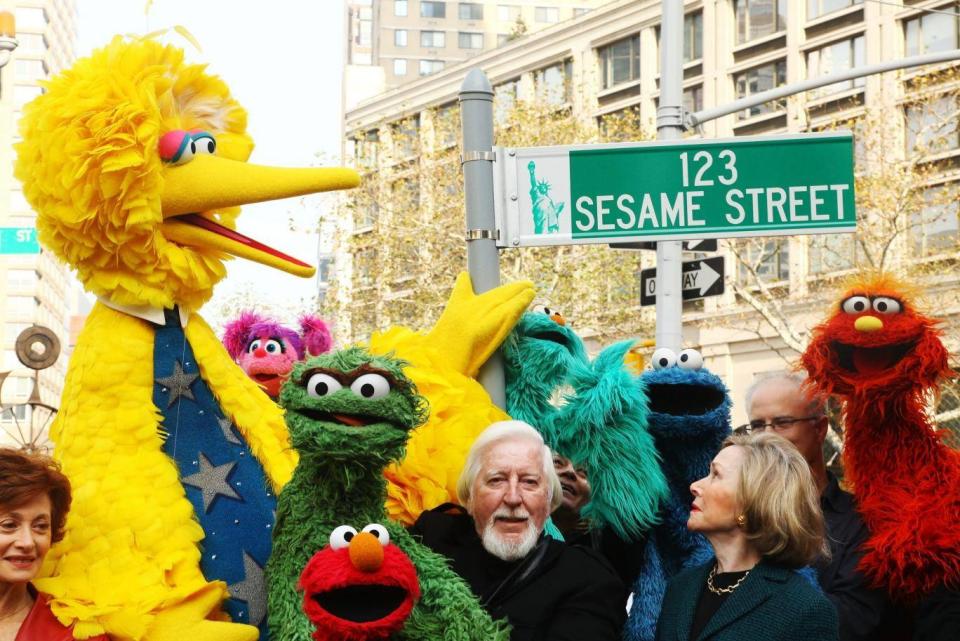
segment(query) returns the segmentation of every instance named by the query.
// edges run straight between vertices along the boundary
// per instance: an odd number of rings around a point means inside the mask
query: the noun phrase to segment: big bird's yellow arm
[[[277,169],[246,164],[253,144],[246,132],[246,115],[221,80],[184,60],[182,50],[153,41],[116,39],[49,82],[46,92],[24,108],[16,173],[34,210],[41,244],[75,269],[83,285],[100,299],[87,321],[69,365],[61,409],[51,431],[56,456],[72,484],[74,498],[63,541],[53,547],[37,588],[52,595],[52,610],[80,639],[105,632],[114,639],[137,641],[254,641],[258,628],[231,621],[262,621],[265,596],[258,574],[268,555],[273,499],[296,465],[279,408],[236,366],[196,310],[210,298],[231,254],[301,276],[313,275],[313,267],[234,231],[239,204],[355,186],[360,178],[349,169]],[[247,538],[253,547],[238,547]],[[243,508],[244,518],[231,517]]]

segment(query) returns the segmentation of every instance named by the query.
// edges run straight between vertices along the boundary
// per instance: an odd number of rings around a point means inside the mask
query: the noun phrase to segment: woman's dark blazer
[[[754,567],[746,579],[727,599],[695,640],[688,639],[694,612],[709,573],[714,564],[712,559],[708,564],[686,570],[676,575],[668,584],[657,626],[656,641],[838,641],[838,620],[835,608],[819,590],[794,571],[763,562]]]

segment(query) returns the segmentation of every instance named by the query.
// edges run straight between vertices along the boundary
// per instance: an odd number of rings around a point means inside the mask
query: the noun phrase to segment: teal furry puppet
[[[582,341],[557,314],[532,312],[524,315],[504,344],[507,384],[507,412],[514,418],[526,421],[540,430],[550,448],[586,469],[593,495],[581,513],[590,521],[591,531],[609,528],[624,541],[638,540],[655,521],[660,501],[668,492],[652,438],[646,431],[647,399],[635,376],[624,367],[624,359],[633,343],[628,341],[606,348],[593,362],[589,361]]]
[[[401,629],[388,638],[401,640],[488,641],[509,639],[508,627],[491,620],[465,583],[447,565],[446,559],[414,541],[402,526],[388,520],[385,510],[386,484],[382,472],[387,465],[402,458],[409,433],[426,419],[426,404],[402,370],[405,363],[393,358],[372,355],[362,348],[351,348],[298,363],[280,393],[293,446],[301,457],[292,478],[279,495],[272,553],[267,568],[270,631],[272,641],[309,641],[314,633],[297,589],[298,581],[312,556],[329,544],[334,530],[343,524],[383,524],[390,540],[415,566],[421,594]],[[361,637],[342,634],[331,638],[384,639],[384,635]]]

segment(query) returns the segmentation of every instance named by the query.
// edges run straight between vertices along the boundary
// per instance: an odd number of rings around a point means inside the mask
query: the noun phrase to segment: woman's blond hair
[[[745,520],[742,528],[752,546],[764,557],[776,563],[794,568],[810,564],[820,555],[829,556],[829,549],[826,544],[824,520],[820,505],[819,495],[807,462],[795,447],[787,440],[775,434],[762,433],[729,436],[720,447],[739,446],[744,455],[737,486],[737,500]]]

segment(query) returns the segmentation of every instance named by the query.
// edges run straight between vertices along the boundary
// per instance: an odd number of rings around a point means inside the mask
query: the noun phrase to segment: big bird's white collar
[[[160,326],[165,325],[164,309],[148,305],[124,305],[115,303],[98,295],[98,301],[110,308],[116,311],[139,318]],[[191,313],[182,307],[178,307],[181,327],[186,327]]]

